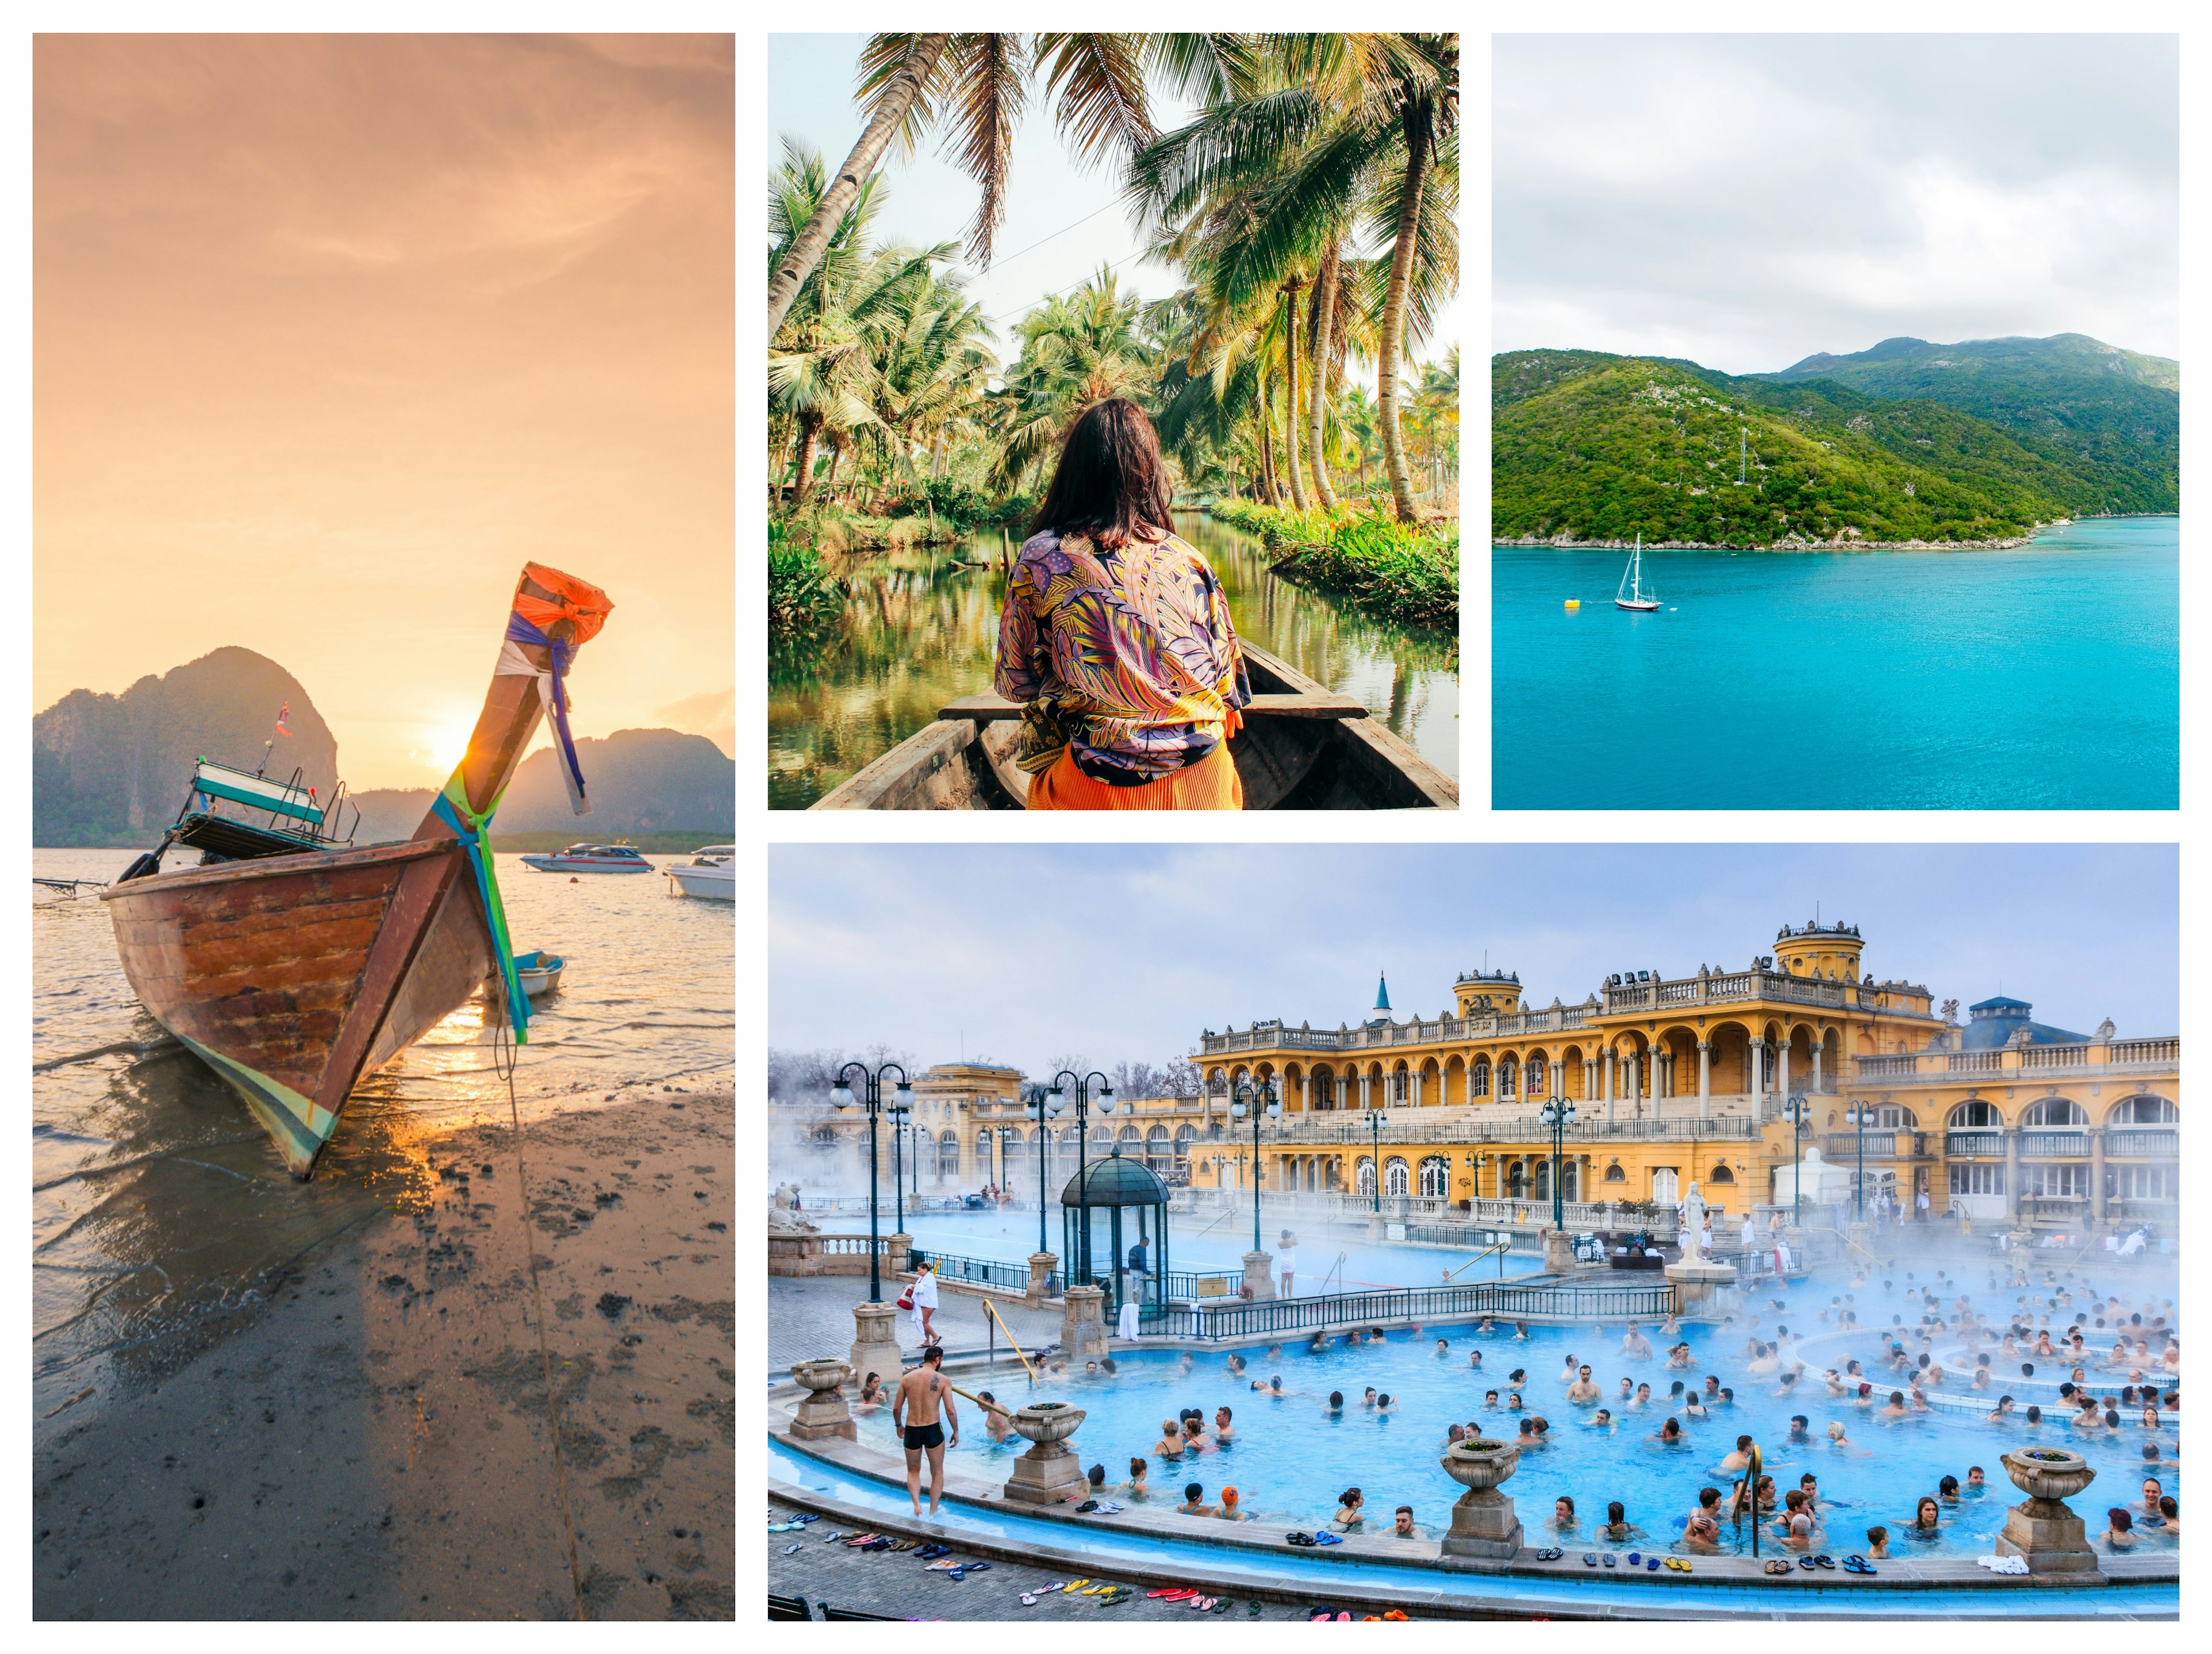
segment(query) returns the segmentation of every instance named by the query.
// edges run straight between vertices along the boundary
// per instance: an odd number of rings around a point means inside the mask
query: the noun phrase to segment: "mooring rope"
[[[532,1232],[527,1177],[514,1077],[520,1053],[508,1039],[510,1023],[502,1016],[495,1041],[494,1063],[507,1082],[521,1207],[521,1215],[544,1384],[567,1557],[577,1617],[581,1621],[586,1617],[577,1537],[561,1444],[561,1425],[538,1264]]]

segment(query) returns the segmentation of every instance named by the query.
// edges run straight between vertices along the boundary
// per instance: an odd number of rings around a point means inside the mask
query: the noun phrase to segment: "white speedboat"
[[[626,844],[579,843],[558,853],[524,854],[520,859],[527,866],[542,872],[578,873],[648,873],[655,870],[639,851]]]
[[[719,845],[702,848],[694,853],[689,862],[672,862],[661,869],[670,879],[674,894],[726,902],[734,902],[734,845]]]

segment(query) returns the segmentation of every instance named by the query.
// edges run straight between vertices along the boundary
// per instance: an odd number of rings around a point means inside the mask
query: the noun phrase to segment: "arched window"
[[[979,1168],[987,1169],[993,1165],[991,1133],[988,1127],[976,1132],[975,1140],[976,1163]],[[957,1164],[947,1175],[957,1175]],[[955,1157],[957,1162],[957,1138]]]
[[[1603,1171],[1601,1181],[1612,1183],[1625,1183],[1626,1180],[1625,1170],[1616,1158]]]
[[[1662,1205],[1672,1205],[1678,1200],[1676,1169],[1662,1167],[1654,1170],[1652,1198],[1655,1202]]]
[[[1357,1175],[1358,1192],[1361,1196],[1372,1197],[1376,1192],[1375,1169],[1371,1158],[1361,1157],[1357,1163]]]
[[[1518,1066],[1516,1059],[1510,1055],[1501,1059],[1498,1070],[1498,1094],[1501,1100],[1513,1099],[1517,1095]]]
[[[2153,1095],[2141,1095],[2123,1099],[2113,1106],[2108,1116],[2108,1122],[2116,1125],[2146,1126],[2178,1124],[2177,1106],[2170,1099]]]
[[[1526,1167],[1522,1161],[1515,1160],[1508,1164],[1505,1177],[1505,1188],[1509,1197],[1517,1199],[1528,1197],[1528,1183]]]
[[[1548,1201],[1551,1197],[1551,1164],[1548,1158],[1539,1158],[1534,1162],[1533,1185],[1534,1198],[1539,1201]]]
[[[1951,1110],[1947,1122],[1948,1128],[1954,1131],[2001,1129],[2002,1125],[2002,1116],[1996,1105],[1987,1100],[1976,1098],[1960,1104]]]
[[[1164,1124],[1152,1127],[1146,1135],[1146,1164],[1154,1171],[1165,1170],[1171,1158],[1170,1134]]]
[[[1218,1140],[1224,1135],[1224,1122],[1217,1116],[1209,1122],[1208,1136],[1210,1140]]]
[[[1720,1163],[1712,1169],[1708,1181],[1716,1184],[1733,1184],[1735,1181],[1735,1174],[1725,1163]]]
[[[1448,1160],[1440,1155],[1423,1158],[1419,1168],[1419,1192],[1425,1198],[1446,1198],[1449,1192],[1449,1175]]]
[[[1139,1128],[1133,1124],[1121,1127],[1115,1140],[1121,1145],[1134,1145],[1139,1141],[1141,1134]]]
[[[937,1164],[930,1169],[933,1176],[939,1177],[957,1177],[959,1159],[959,1144],[957,1134],[950,1128],[942,1133],[937,1146]]]
[[[1539,1055],[1532,1055],[1527,1065],[1526,1081],[1526,1095],[1532,1099],[1546,1095],[1549,1065]]]
[[[1176,1158],[1186,1160],[1188,1157],[1191,1146],[1196,1137],[1196,1127],[1186,1122],[1176,1128],[1174,1141],[1174,1152]]]
[[[1470,1095],[1474,1098],[1488,1098],[1492,1092],[1492,1068],[1487,1058],[1478,1058],[1470,1070]]]
[[[2045,1098],[2033,1104],[2022,1117],[2022,1126],[2033,1128],[2064,1128],[2087,1126],[2089,1118],[2080,1104],[2066,1098],[2053,1097]]]
[[[1394,1196],[1405,1196],[1409,1191],[1409,1175],[1407,1164],[1402,1158],[1395,1156],[1385,1161],[1385,1194]]]

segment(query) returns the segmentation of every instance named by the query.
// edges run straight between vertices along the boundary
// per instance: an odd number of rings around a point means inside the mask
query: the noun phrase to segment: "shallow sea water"
[[[109,1367],[191,1323],[252,1307],[292,1262],[351,1225],[387,1209],[410,1210],[432,1198],[440,1140],[459,1127],[508,1119],[508,1097],[478,1001],[465,1006],[358,1087],[312,1182],[296,1183],[235,1092],[161,1031],[133,996],[116,956],[107,909],[94,891],[65,897],[33,887],[33,1061],[35,1066],[115,1045],[130,1047],[32,1074],[33,1378],[40,1414],[93,1387]],[[515,1102],[523,1122],[600,1104],[617,1088],[664,1084],[700,1088],[726,1085],[735,1059],[732,905],[676,897],[659,874],[579,879],[538,873],[501,854],[497,873],[517,947],[550,949],[569,961],[560,990],[540,1000],[514,1071]],[[32,854],[36,876],[112,879],[135,851],[37,849]]]

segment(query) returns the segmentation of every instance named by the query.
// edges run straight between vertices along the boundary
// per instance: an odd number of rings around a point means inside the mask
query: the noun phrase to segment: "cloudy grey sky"
[[[1815,351],[1853,352],[1898,334],[1937,341],[2075,331],[2154,356],[2178,356],[2178,47],[2172,35],[1498,35],[1494,43],[1494,350],[1559,346],[1686,357],[1733,373],[1778,370]]]
[[[1039,1073],[1051,1056],[1078,1051],[1104,1067],[1123,1060],[1162,1063],[1188,1052],[1201,1031],[1276,1016],[1329,1028],[1370,1014],[1378,971],[1387,971],[1398,1015],[1444,1010],[1457,972],[1483,964],[1516,970],[1534,1002],[1578,1001],[1608,973],[1638,968],[1692,975],[1700,964],[1739,969],[1771,946],[1778,927],[1814,916],[1859,925],[1875,976],[1906,978],[1968,1004],[2002,990],[2035,1003],[2039,1019],[2086,1031],[2108,1015],[2127,1036],[2178,1031],[2177,857],[2172,847],[1993,846],[901,847],[777,846],[771,850],[769,1043],[784,1049],[887,1045],[933,1063],[983,1053]]]
[[[1070,291],[1104,265],[1112,265],[1122,289],[1150,301],[1167,297],[1178,285],[1173,268],[1146,262],[1121,204],[1116,173],[1109,163],[1086,169],[1073,158],[1036,89],[1012,149],[1006,219],[995,234],[994,266],[986,272],[962,264],[971,293],[995,323],[1002,360],[1011,362],[1018,348],[1010,325],[1050,293]],[[780,165],[786,136],[821,154],[830,167],[840,162],[860,134],[854,97],[856,64],[866,37],[860,34],[769,34],[768,136],[770,167]],[[878,240],[915,246],[962,240],[977,207],[978,186],[940,154],[934,133],[909,157],[890,159],[883,173],[884,207],[876,222]],[[1436,337],[1415,351],[1420,361],[1438,357],[1459,339],[1459,301],[1455,298],[1439,314]],[[1154,125],[1168,131],[1187,120],[1193,111],[1170,98],[1153,112]],[[1372,364],[1354,367],[1353,376],[1372,387]]]

